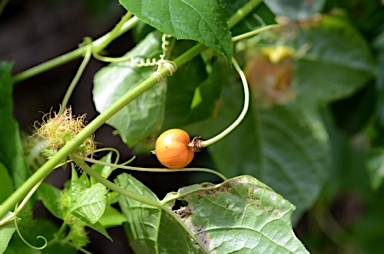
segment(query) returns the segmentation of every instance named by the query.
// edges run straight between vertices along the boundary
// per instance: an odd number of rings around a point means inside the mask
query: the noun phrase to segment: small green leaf
[[[92,224],[96,223],[101,217],[104,214],[106,205],[107,199],[106,195],[108,191],[106,187],[100,183],[97,183],[79,193],[76,202],[71,209],[72,211],[75,210],[84,217],[88,219]]]
[[[125,216],[121,214],[118,210],[110,206],[107,206],[104,213],[100,219],[99,221],[102,226],[106,228],[118,226],[122,225],[125,222],[127,222],[127,220]]]
[[[15,188],[19,187],[29,176],[29,172],[25,162],[17,123],[13,116],[13,86],[11,76],[12,63],[0,62],[0,122],[4,124],[0,124],[0,161],[8,171],[13,180]]]
[[[177,193],[169,193],[164,200],[168,202],[169,207],[173,207],[176,200],[188,203],[175,211],[181,219],[195,234],[211,253],[272,253],[309,253],[294,234],[290,219],[295,207],[288,201],[284,199],[270,188],[251,176],[240,176],[216,185],[208,183],[194,185],[181,188]]]
[[[12,179],[10,177],[7,170],[1,162],[0,163],[0,177],[1,181],[0,188],[0,203],[1,203],[9,197],[13,192],[14,191]]]
[[[164,105],[166,89],[165,82],[161,82],[148,90],[126,106],[106,122],[116,129],[118,134],[122,137],[123,141],[131,147],[160,128],[162,124],[164,116]],[[103,68],[95,75],[94,80],[93,99],[98,112],[104,112],[109,106],[142,81],[150,76],[156,69],[156,67],[138,67],[130,61],[126,61],[111,64]],[[161,54],[160,39],[159,33],[151,33],[132,50],[126,54],[134,57],[137,62],[143,58],[150,58],[157,57]]]
[[[178,39],[188,39],[198,41],[224,54],[229,61],[231,61],[233,48],[230,32],[227,25],[223,8],[218,1],[174,0],[159,1],[155,0],[120,0],[120,3],[128,10],[145,22],[162,32],[173,36]]]
[[[14,223],[12,222],[10,223],[8,223],[2,226],[0,226],[0,254],[4,253],[8,246],[10,240],[12,236],[16,229]]]

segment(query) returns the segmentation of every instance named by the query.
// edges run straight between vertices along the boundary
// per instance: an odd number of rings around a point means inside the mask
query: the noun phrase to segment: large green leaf
[[[159,209],[122,196],[119,199],[119,204],[128,221],[125,227],[131,248],[137,253],[199,253],[199,249],[196,248],[181,225],[176,221]],[[127,174],[122,174],[117,177],[117,181],[120,186],[132,192],[153,200],[158,200],[155,194],[133,177]]]
[[[223,9],[219,2],[215,0],[211,1],[197,0],[168,0],[164,1],[150,0],[120,0],[120,3],[128,10],[145,22],[162,32],[173,36],[178,39],[188,39],[198,41],[222,53],[230,60],[232,55],[232,44],[231,35],[227,25]]]
[[[0,161],[8,171],[14,182],[16,188],[20,186],[29,176],[29,172],[24,159],[18,127],[18,125],[13,116],[13,86],[11,76],[12,63],[0,62],[0,122],[4,124],[0,124]]]
[[[176,200],[188,203],[180,207],[176,212],[182,220],[196,235],[212,253],[305,253],[309,253],[293,233],[291,222],[291,216],[295,207],[265,184],[250,176],[240,176],[228,180],[220,184],[216,185],[210,183],[198,184],[182,188],[176,193],[170,193],[164,199],[172,207]]]
[[[322,21],[317,25],[308,29],[302,29],[299,34],[295,42],[297,49],[302,47],[309,46],[309,50],[296,65],[294,76],[294,81],[297,87],[298,100],[306,101],[304,103],[315,102],[328,102],[347,97],[367,83],[373,76],[375,71],[375,67],[370,49],[367,43],[359,33],[344,19],[335,17],[323,16]]]
[[[150,89],[138,97],[107,121],[107,123],[114,127],[121,136],[124,142],[130,146],[134,145],[160,128],[164,117],[164,104],[166,89],[165,82],[161,82]],[[93,98],[97,111],[102,112],[131,89],[148,77],[154,72],[156,67],[139,67],[130,61],[125,61],[111,64],[103,68],[95,75],[94,80]],[[126,54],[133,56],[137,62],[142,58],[149,58],[158,57],[161,53],[160,38],[158,33],[151,33],[139,44],[131,51]]]

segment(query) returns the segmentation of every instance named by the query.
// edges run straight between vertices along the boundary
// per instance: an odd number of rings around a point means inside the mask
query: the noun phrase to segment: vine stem
[[[137,17],[133,17],[124,23],[120,21],[118,25],[122,23],[120,30],[116,31],[112,30],[111,32],[104,35],[98,39],[84,46],[65,54],[48,61],[26,70],[17,74],[13,76],[13,82],[17,83],[26,79],[47,71],[64,64],[72,61],[78,58],[82,57],[89,48],[95,48],[99,51],[103,49],[101,46],[107,46],[106,42],[110,42],[112,35],[111,37],[111,33],[115,39],[131,29],[138,24],[139,20]],[[125,20],[127,14],[121,20]]]
[[[232,41],[237,41],[253,36],[258,34],[264,31],[266,31],[275,28],[279,28],[283,26],[279,24],[275,24],[266,26],[260,28],[243,34],[233,37],[232,36]]]
[[[213,174],[217,176],[223,180],[224,181],[228,179],[225,176],[218,172],[214,170],[206,168],[191,168],[175,169],[155,168],[150,168],[136,167],[130,166],[120,165],[104,162],[89,158],[85,157],[84,158],[78,155],[71,155],[80,159],[80,158],[88,162],[105,166],[108,166],[113,168],[117,168],[131,170],[137,171],[154,172],[165,172],[169,173],[176,172],[187,172],[185,171],[192,172],[204,172]]]
[[[235,68],[239,74],[242,81],[244,92],[244,101],[243,108],[240,115],[239,116],[232,124],[219,134],[212,138],[204,141],[201,141],[201,147],[203,148],[213,144],[223,138],[231,132],[241,123],[245,116],[248,110],[249,106],[249,89],[247,81],[244,73],[235,59],[236,58],[232,58],[232,62]]]
[[[129,91],[100,114],[79,133],[74,138],[69,141],[52,157],[43,165],[6,199],[0,207],[0,219],[9,211],[42,179],[49,175],[57,165],[66,160],[68,155],[73,153],[83,142],[87,138],[90,136],[99,128],[111,117],[126,105],[157,83],[156,78],[152,75]],[[37,74],[45,70],[47,70],[69,61],[67,58],[71,55],[72,59],[81,56],[84,51],[82,47],[65,55],[64,59],[58,58],[52,60],[46,63],[26,71],[14,77],[14,81],[19,81]],[[204,44],[199,43],[175,59],[174,63],[179,67],[183,65],[207,48]],[[252,5],[254,9],[262,1],[260,0],[251,0],[242,8],[233,15],[228,22],[228,27],[232,27],[249,13],[254,10],[248,6]],[[133,27],[139,20],[133,17],[123,25],[117,36]],[[157,72],[165,78],[169,74],[169,70],[164,67]],[[93,43],[101,43],[101,40],[105,40],[104,36]]]
[[[29,192],[21,203],[20,206],[16,206],[15,211],[5,218],[0,221],[0,227],[7,223],[11,220],[16,218],[17,214],[22,210],[32,196],[36,191],[43,181],[42,179],[41,181],[36,184]]]
[[[87,50],[83,60],[74,78],[69,86],[63,99],[59,113],[62,114],[63,114],[66,109],[66,107],[71,96],[83,73],[90,60],[92,54],[91,49],[92,48],[88,48],[88,50]]]

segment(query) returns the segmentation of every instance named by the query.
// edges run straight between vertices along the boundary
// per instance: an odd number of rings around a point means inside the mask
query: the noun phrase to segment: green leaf
[[[0,203],[1,203],[9,197],[13,192],[14,191],[12,179],[10,177],[7,170],[1,162],[0,165],[0,177],[1,181],[0,188]]]
[[[61,190],[47,183],[43,182],[38,189],[37,193],[38,193],[39,197],[42,201],[45,207],[49,210],[51,214],[58,218],[63,219],[63,213],[60,206],[59,202],[61,195]]]
[[[0,122],[4,124],[0,124],[0,163],[2,163],[8,171],[13,180],[15,188],[19,187],[29,176],[29,172],[24,159],[18,127],[18,125],[13,116],[13,86],[11,76],[12,63],[0,62]]]
[[[125,216],[120,213],[117,209],[110,206],[107,206],[104,213],[100,219],[99,221],[102,226],[106,228],[118,226],[120,226],[125,222],[127,222],[127,220]]]
[[[8,223],[2,226],[0,226],[0,254],[4,253],[7,248],[12,236],[16,229],[14,223],[12,222],[10,223]]]
[[[178,39],[188,39],[198,41],[224,54],[229,61],[231,61],[233,46],[230,32],[227,25],[223,8],[218,1],[174,0],[161,1],[153,0],[120,0],[120,3],[128,10],[145,22],[164,33],[169,34]]]
[[[124,142],[130,146],[134,145],[160,128],[162,124],[164,116],[164,104],[166,89],[165,82],[161,82],[147,91],[129,104],[107,121],[108,124],[114,127],[121,136]],[[148,77],[154,72],[156,67],[138,67],[130,61],[126,61],[111,64],[103,68],[95,75],[94,80],[93,99],[98,112],[104,112],[109,106],[142,81]],[[158,33],[151,33],[139,44],[131,51],[127,55],[133,56],[137,62],[142,58],[151,58],[159,56],[161,53],[160,37]]]
[[[124,215],[127,218],[128,222],[125,226],[130,245],[135,253],[199,253],[199,250],[195,247],[193,242],[189,238],[187,234],[180,224],[159,209],[122,196],[119,199],[119,204]],[[118,184],[123,188],[151,199],[158,200],[155,194],[133,177],[127,174],[122,174],[117,177]]]
[[[106,195],[108,191],[104,185],[100,183],[97,183],[86,189],[84,191],[80,192],[75,203],[71,209],[72,211],[75,210],[84,217],[88,219],[92,224],[96,223],[101,217],[104,214],[107,201]]]
[[[251,176],[239,176],[217,185],[206,183],[181,188],[177,193],[170,193],[164,199],[172,208],[175,200],[188,203],[175,211],[186,225],[190,228],[212,253],[309,253],[294,234],[290,219],[295,207],[267,186]]]
[[[231,133],[217,143],[208,148],[218,170],[228,177],[245,174],[254,176],[270,186],[295,205],[297,209],[293,216],[295,222],[303,212],[310,207],[317,197],[329,170],[329,152],[328,137],[324,127],[315,110],[303,109],[294,104],[283,106],[262,107],[257,101],[253,100],[250,109],[242,123]],[[237,83],[232,84],[228,83],[223,89],[220,106],[217,117],[189,127],[187,132],[201,135],[203,139],[211,138],[219,133],[236,119],[242,107],[243,97],[241,86]]]
[[[295,41],[298,50],[306,45],[310,47],[308,51],[296,65],[293,82],[297,85],[298,100],[303,101],[307,104],[314,102],[328,102],[347,97],[358,89],[367,84],[368,81],[373,78],[375,67],[370,49],[367,43],[364,39],[348,22],[341,18],[323,16],[322,20],[320,24],[309,29],[303,29]]]

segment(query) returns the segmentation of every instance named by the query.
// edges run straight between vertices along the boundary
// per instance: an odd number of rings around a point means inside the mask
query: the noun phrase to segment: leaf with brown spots
[[[234,252],[245,253],[309,253],[293,233],[291,222],[291,216],[295,208],[292,204],[267,186],[251,176],[239,176],[217,185],[208,183],[192,185],[182,188],[176,193],[169,193],[163,201],[171,207],[175,207],[175,200],[185,205],[175,211],[184,222],[211,253],[230,253]]]

